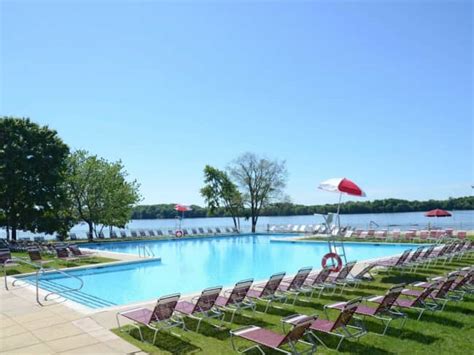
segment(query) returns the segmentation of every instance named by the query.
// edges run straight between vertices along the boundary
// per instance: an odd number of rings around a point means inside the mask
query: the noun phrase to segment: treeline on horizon
[[[465,196],[467,197],[451,198],[444,200],[413,201],[398,199],[387,199],[361,202],[349,201],[341,204],[340,213],[345,214],[380,213],[406,212],[422,212],[431,210],[437,208],[448,210],[474,210],[474,196]],[[337,211],[337,204],[311,205],[308,206],[304,205],[283,202],[281,203],[275,203],[263,208],[260,216],[288,216],[322,214],[333,213]],[[157,204],[153,205],[140,205],[133,208],[132,215],[132,219],[163,219],[174,218],[180,215],[175,209],[175,204]],[[212,215],[207,208],[195,205],[191,205],[192,210],[185,213],[185,218],[222,217],[228,216],[223,208],[218,208]],[[245,211],[243,217],[249,216],[249,212]]]

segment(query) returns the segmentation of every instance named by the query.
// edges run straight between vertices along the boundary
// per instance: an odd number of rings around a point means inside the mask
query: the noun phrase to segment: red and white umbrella
[[[354,196],[365,197],[366,195],[364,191],[352,181],[346,178],[334,178],[327,180],[320,183],[319,188],[326,191],[335,192]]]
[[[176,204],[175,206],[175,210],[179,212],[183,212],[190,211],[193,209],[188,206],[180,204]]]
[[[339,200],[337,210],[337,219],[338,227],[340,227],[339,215],[342,196],[344,194],[354,196],[365,197],[366,195],[364,191],[352,181],[346,178],[333,178],[321,182],[318,188],[326,191],[339,193]]]
[[[184,219],[184,212],[193,210],[192,209],[192,208],[188,206],[180,204],[176,204],[175,206],[175,210],[182,213],[181,217],[179,219],[179,227],[177,227],[181,230],[182,223],[182,219]]]
[[[425,216],[428,217],[451,217],[452,215],[451,213],[445,210],[441,209],[435,209],[425,213]]]

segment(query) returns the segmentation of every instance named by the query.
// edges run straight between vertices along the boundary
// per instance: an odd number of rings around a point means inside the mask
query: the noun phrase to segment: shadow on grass
[[[394,275],[390,275],[384,276],[381,280],[381,282],[390,284],[407,283],[417,282],[422,281],[426,281],[426,276],[418,274],[392,274]]]
[[[451,305],[447,304],[444,309],[444,311],[448,312],[457,313],[461,313],[465,315],[474,315],[474,310],[469,309],[464,307],[460,307],[455,305]],[[474,303],[474,300],[473,301]]]
[[[417,342],[423,344],[427,345],[431,344],[439,339],[439,338],[431,336],[418,332],[404,328],[400,330],[400,326],[403,324],[403,319],[394,319],[391,323],[385,335],[391,337],[399,339],[405,339]],[[374,333],[381,335],[383,332],[385,326],[380,322],[366,318],[364,321],[364,325],[369,332]]]
[[[295,310],[290,310],[279,306],[271,305],[270,305],[266,313],[268,314],[273,315],[282,316],[286,316],[290,315],[295,314]],[[265,311],[266,306],[262,304],[258,303],[257,306],[257,312],[265,313],[264,311]]]
[[[249,316],[244,315],[242,314],[236,313],[235,315],[232,323],[238,325],[246,326],[247,325],[253,325],[265,328],[271,327],[271,323],[269,323],[261,319],[255,317],[255,315]],[[231,312],[226,312],[226,316],[225,320],[230,322],[231,316]]]
[[[227,340],[230,336],[228,328],[222,327],[218,327],[214,325],[203,320],[200,325],[199,331],[198,333],[205,336],[215,338],[219,340]],[[198,321],[194,319],[190,318],[185,318],[185,324],[187,329],[195,332],[198,324]]]
[[[385,287],[368,284],[364,283],[358,288],[361,289],[373,290],[375,291],[386,292],[387,290],[387,288]]]
[[[431,322],[436,323],[440,325],[445,326],[457,328],[461,328],[465,325],[463,323],[458,321],[447,318],[434,313],[429,312],[425,312],[422,316],[421,321],[424,322]]]
[[[202,349],[181,338],[172,334],[162,331],[160,331],[157,336],[154,346],[160,349],[168,351],[174,354],[182,354],[195,353]],[[153,338],[154,332],[147,328],[143,327],[141,329],[145,340],[151,344]],[[130,333],[131,336],[138,340],[141,340],[137,329],[133,329]]]
[[[378,355],[395,354],[381,348],[371,345],[363,344],[356,340],[347,340],[346,338],[343,342],[339,350],[339,352],[354,354],[362,354],[366,355],[368,354],[372,355],[373,354]],[[329,349],[335,351],[340,338],[326,334],[317,333],[317,336],[322,339]],[[324,347],[318,343],[319,350],[324,350]]]

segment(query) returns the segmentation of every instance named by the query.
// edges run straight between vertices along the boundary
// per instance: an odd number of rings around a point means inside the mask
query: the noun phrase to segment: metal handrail
[[[139,255],[140,259],[142,256],[143,258],[148,257],[155,257],[155,255],[152,250],[145,245],[139,245]]]
[[[43,298],[46,302],[49,296],[55,294],[60,296],[65,293],[78,291],[82,289],[84,285],[84,281],[80,277],[70,274],[59,269],[53,268],[44,268],[36,264],[20,258],[12,258],[5,261],[4,266],[4,275],[5,287],[7,291],[8,289],[6,267],[7,263],[18,263],[16,262],[24,263],[33,267],[37,268],[39,267],[35,274],[35,282],[36,296],[36,300],[39,305],[43,306],[45,305],[41,303],[39,295],[39,290],[40,272],[42,277],[46,272],[56,272],[64,275],[70,278],[74,278],[80,282],[80,286],[76,288],[71,288],[64,286],[68,289],[61,291],[53,291],[46,294]],[[15,282],[19,280],[14,280],[11,285],[14,286]]]
[[[18,263],[22,263],[26,264],[35,268],[38,268],[38,265],[34,263],[28,261],[24,259],[15,257],[10,258],[12,259],[8,259],[4,262],[3,266],[4,264],[3,270],[4,268],[4,281],[5,289],[8,290],[9,290],[7,280],[7,264],[11,263],[12,264]],[[15,282],[19,280],[15,280],[12,282],[12,286],[14,286]]]
[[[44,300],[47,301],[49,296],[55,294],[61,296],[63,293],[74,292],[78,291],[82,289],[84,285],[84,281],[79,277],[74,275],[72,275],[59,269],[54,268],[50,268],[46,269],[42,268],[36,272],[36,292],[37,302],[41,305],[42,305],[40,301],[39,300],[39,277],[38,277],[40,270],[44,276],[45,271],[50,272],[57,272],[71,278],[78,280],[80,282],[80,286],[76,288],[72,288],[66,287],[68,288],[67,290],[59,291],[54,291],[50,292],[44,296]]]

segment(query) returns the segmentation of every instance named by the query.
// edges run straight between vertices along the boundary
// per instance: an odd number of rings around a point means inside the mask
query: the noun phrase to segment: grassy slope
[[[101,257],[97,257],[85,258],[80,260],[74,261],[68,261],[60,260],[55,257],[51,255],[46,254],[42,254],[42,258],[46,260],[52,260],[52,262],[46,264],[45,267],[60,268],[65,268],[81,266],[108,262],[117,261],[114,259],[107,258]],[[19,263],[18,264],[9,266],[7,268],[7,274],[11,275],[34,272],[34,271],[38,270],[28,265]],[[21,252],[15,252],[11,254],[18,258],[22,258],[29,261],[28,254]]]
[[[268,314],[244,312],[244,316],[236,316],[233,325],[225,321],[223,330],[219,330],[203,322],[200,332],[189,331],[185,332],[180,329],[173,330],[176,335],[164,332],[160,332],[155,345],[139,342],[138,331],[132,330],[130,334],[113,331],[148,353],[157,354],[185,354],[190,353],[213,354],[233,354],[229,338],[229,330],[251,324],[266,327],[281,333],[280,319],[284,316],[295,313],[312,314],[316,313],[323,317],[323,305],[362,296],[382,294],[394,283],[424,280],[429,276],[440,275],[462,266],[472,265],[472,256],[470,260],[455,261],[445,266],[440,265],[420,270],[413,274],[405,274],[380,272],[375,281],[361,285],[358,289],[344,291],[343,295],[324,296],[320,299],[301,297],[295,306],[276,304],[270,308]],[[399,321],[394,320],[386,336],[375,335],[376,331],[380,332],[382,327],[368,317],[365,322],[370,332],[358,341],[344,341],[340,351],[345,353],[362,354],[427,354],[431,353],[444,354],[474,354],[474,296],[470,294],[461,302],[449,302],[444,312],[425,313],[420,321],[416,321],[414,312],[408,311],[409,317],[403,330],[398,331]],[[324,337],[333,349],[326,349],[320,345],[317,352],[323,354],[337,353],[334,349],[336,344],[330,337]],[[151,331],[143,329],[147,342],[152,340]],[[195,329],[195,323],[190,320],[185,321],[189,329]],[[239,342],[240,345],[248,345],[248,342]],[[333,318],[338,313],[334,312],[330,314]],[[250,354],[259,354],[256,350]],[[274,353],[268,350],[268,354]]]

